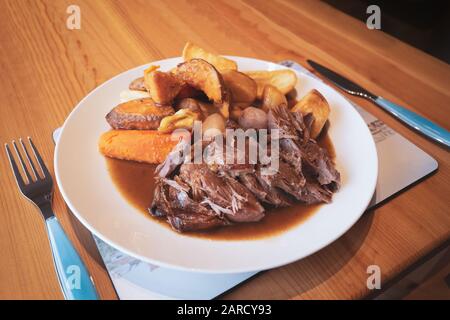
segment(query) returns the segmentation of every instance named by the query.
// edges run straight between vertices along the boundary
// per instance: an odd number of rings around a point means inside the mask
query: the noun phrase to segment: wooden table
[[[120,72],[151,61],[179,55],[186,41],[190,40],[208,49],[225,54],[253,57],[274,61],[290,59],[303,63],[307,57],[330,66],[353,79],[368,89],[420,113],[448,129],[450,110],[450,66],[379,31],[370,30],[362,23],[318,1],[221,1],[84,1],[0,0],[0,89],[0,140],[4,143],[18,137],[32,135],[48,166],[52,167],[54,147],[51,138],[52,131],[61,124],[78,101],[98,85]],[[440,167],[437,173],[364,216],[355,226],[337,241],[312,256],[287,266],[262,273],[223,296],[232,299],[292,299],[361,298],[374,293],[366,288],[367,266],[374,264],[381,266],[383,286],[433,250],[448,243],[450,237],[449,190],[450,172],[448,151],[410,130],[373,105],[352,97],[365,108],[437,159]],[[29,299],[58,299],[62,297],[55,273],[44,225],[35,208],[21,197],[13,180],[4,152],[0,152],[0,206],[2,221],[0,225],[0,298]],[[82,255],[95,280],[102,298],[115,299],[116,295],[90,235],[68,211],[58,190],[55,191],[54,208],[64,227]],[[72,3],[81,7],[81,30],[66,29],[67,8]]]

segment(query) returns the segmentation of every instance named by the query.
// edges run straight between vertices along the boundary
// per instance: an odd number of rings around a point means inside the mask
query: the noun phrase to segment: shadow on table
[[[219,296],[218,298],[231,299],[280,299],[293,298],[309,291],[323,283],[329,278],[339,272],[356,253],[360,248],[370,229],[374,215],[376,214],[376,209],[435,174],[438,170],[437,169],[375,205],[376,194],[375,193],[370,203],[371,209],[367,210],[359,221],[348,231],[338,239],[326,247],[314,254],[308,257],[283,267],[278,268],[274,270],[263,271],[250,278]],[[328,261],[333,261],[332,265]],[[234,293],[237,288],[238,293]],[[344,285],[352,285],[348,283]]]
[[[106,267],[100,254],[92,234],[75,216],[66,204],[66,209],[69,214],[70,222],[73,227],[73,229],[77,238],[86,251],[93,260],[104,269],[106,270]]]

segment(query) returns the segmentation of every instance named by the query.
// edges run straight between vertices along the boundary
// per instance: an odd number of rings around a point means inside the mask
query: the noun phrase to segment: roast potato
[[[225,70],[221,72],[221,73],[226,85],[231,93],[231,98],[233,102],[242,102],[251,103],[255,100],[256,96],[257,88],[256,82],[251,78],[245,74],[234,70]]]
[[[206,94],[208,98],[215,102],[222,102],[225,92],[225,85],[221,75],[213,65],[201,59],[192,59],[178,65],[176,69],[173,70],[173,74],[177,76],[179,80],[185,82],[192,87],[201,90]]]
[[[117,106],[106,115],[106,119],[112,128],[117,129],[128,129],[126,130],[135,129],[141,130],[158,129],[161,119],[174,113],[174,109],[170,106],[159,106],[150,98],[146,98],[142,99],[137,99],[122,103]]]
[[[144,83],[144,77],[140,77],[134,80],[130,83],[129,88],[131,90],[142,91],[146,92],[147,90]]]
[[[170,134],[163,134],[157,131],[151,130],[112,130],[105,133],[100,137],[98,145],[101,153],[106,156],[119,159],[136,161],[154,164],[158,164],[163,162],[171,150],[177,145],[178,141]]]
[[[311,137],[315,139],[319,136],[320,133],[328,118],[330,112],[330,108],[328,103],[326,99],[317,90],[313,89],[304,96],[290,111],[296,112],[300,112],[303,114],[312,113],[314,117],[314,121],[312,125],[311,132]]]
[[[203,91],[210,100],[212,100],[216,107],[225,118],[228,118],[229,114],[229,108],[230,94],[221,75],[213,65],[202,59],[192,59],[178,65],[177,68],[173,70],[173,74],[181,81],[186,83],[196,89]]]
[[[262,96],[261,107],[265,112],[268,112],[269,110],[279,106],[283,104],[283,105],[287,106],[287,101],[286,96],[275,87],[276,86],[270,85],[265,85]]]
[[[148,72],[146,71],[144,76],[145,82],[146,87],[150,93],[150,95],[155,102],[162,105],[170,104],[180,91],[183,85],[183,84],[177,77],[170,73],[167,73],[156,70]]]
[[[220,71],[229,70],[237,70],[237,66],[236,62],[221,56],[213,54],[192,43],[187,42],[183,50],[182,56],[184,61],[188,61],[189,60],[199,58],[197,59],[202,59],[208,62],[213,65],[216,69]]]
[[[269,84],[274,86],[284,94],[286,94],[295,88],[297,81],[297,77],[294,71],[286,69],[281,70],[267,71],[249,71],[244,73],[254,79],[257,84],[257,98],[261,99],[265,85]]]

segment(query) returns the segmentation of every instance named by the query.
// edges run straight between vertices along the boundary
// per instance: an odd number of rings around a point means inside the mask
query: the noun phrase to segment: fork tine
[[[12,143],[18,159],[22,168],[23,171],[26,175],[28,181],[26,182],[31,184],[32,180],[31,176],[27,168],[19,151],[16,144],[15,140],[13,140]]]
[[[9,147],[7,143],[5,143],[5,147],[6,151],[10,164],[18,185],[21,190],[24,188],[25,184],[25,183],[22,177],[15,161],[13,157]]]
[[[29,142],[35,156],[39,164],[41,170],[44,176],[44,178],[50,177],[50,174],[38,151],[35,146],[30,137],[28,137]]]
[[[29,155],[28,151],[23,142],[22,138],[20,138],[19,141],[21,145],[29,164],[30,164],[31,169],[33,174],[36,181],[40,179],[40,178],[34,164]]]

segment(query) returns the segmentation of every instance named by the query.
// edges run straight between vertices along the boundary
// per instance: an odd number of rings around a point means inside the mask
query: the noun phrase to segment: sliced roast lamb
[[[297,170],[309,174],[318,181],[320,185],[324,186],[332,191],[338,190],[340,185],[340,174],[334,167],[333,163],[326,149],[321,147],[313,140],[309,138],[309,129],[311,122],[311,115],[303,116],[297,112],[290,112],[287,108],[280,106],[269,111],[268,117],[269,129],[279,129],[280,143],[280,155],[282,159],[289,163]]]
[[[228,145],[228,149],[224,146],[218,147],[213,140],[206,148],[205,157],[206,162],[211,169],[218,172],[223,175],[228,175],[237,179],[260,201],[276,207],[282,207],[289,206],[293,203],[287,195],[283,193],[275,187],[267,183],[261,175],[265,170],[256,170],[259,165],[250,163],[248,155],[249,145],[253,140],[247,139],[245,145],[241,146],[246,150],[240,150],[237,144]],[[235,163],[241,153],[244,155],[244,163]],[[265,151],[270,158],[270,145]],[[302,175],[299,179],[304,180]],[[229,152],[225,152],[227,149]],[[259,148],[259,146],[254,147]]]
[[[195,201],[188,195],[189,187],[173,180],[169,180],[165,178],[157,178],[156,187],[154,193],[153,203],[149,211],[153,215],[157,217],[164,217],[174,229],[181,232],[207,229],[228,225],[231,223],[226,219],[217,215],[215,211],[197,201]]]
[[[261,171],[259,170],[255,172],[255,176],[258,182],[264,190],[265,190],[267,194],[263,201],[267,203],[271,204],[276,207],[284,207],[289,206],[293,204],[293,202],[288,195],[281,190],[273,186],[271,186],[267,183],[266,179],[261,176]]]
[[[275,174],[264,174],[264,167],[258,166],[257,170],[257,174],[264,183],[272,188],[278,188],[300,200],[301,189],[305,186],[306,180],[302,173],[297,171],[287,163],[283,161],[279,161],[279,167]]]
[[[334,191],[339,188],[340,176],[327,151],[310,138],[310,129],[314,119],[311,114],[303,115],[291,112],[285,107],[281,106],[268,111],[268,122],[270,134],[275,135],[274,129],[278,129],[279,155],[278,169],[274,172],[268,164],[250,161],[248,157],[249,138],[242,147],[235,144],[228,148],[217,146],[215,141],[202,142],[201,147],[205,162],[199,163],[187,163],[186,155],[192,156],[193,147],[182,141],[157,169],[157,179],[153,202],[149,212],[155,216],[166,219],[173,228],[179,232],[207,229],[239,223],[258,221],[264,217],[265,210],[261,203],[270,207],[278,207],[289,206],[298,201],[309,204],[330,202]],[[244,153],[243,163],[236,160]],[[230,155],[234,162],[229,159]]]
[[[209,205],[219,215],[223,215],[228,219],[235,222],[248,222],[259,221],[264,215],[264,209],[251,192],[244,186],[232,177],[225,175],[220,175],[210,170],[206,164],[183,164],[180,169],[180,178],[190,186],[192,191],[193,199]]]

